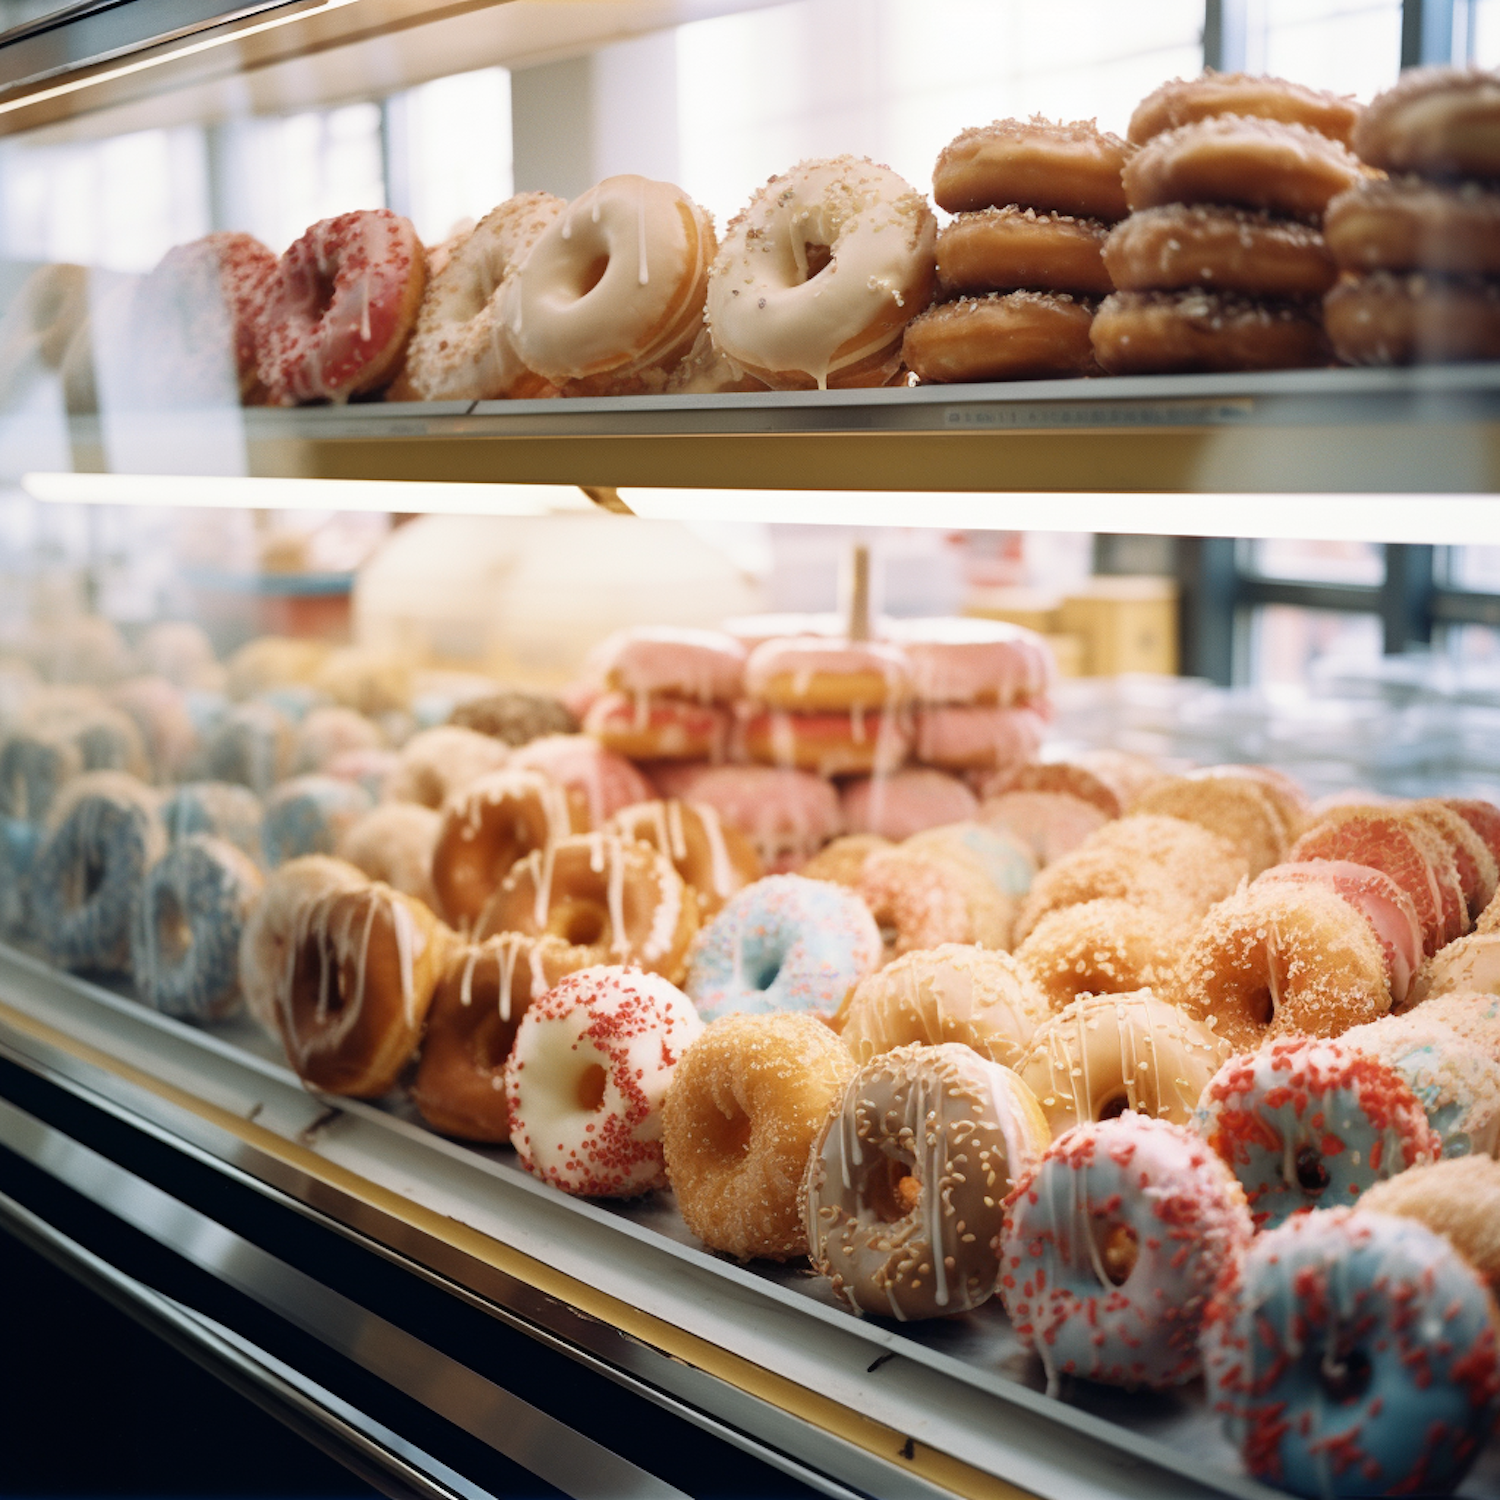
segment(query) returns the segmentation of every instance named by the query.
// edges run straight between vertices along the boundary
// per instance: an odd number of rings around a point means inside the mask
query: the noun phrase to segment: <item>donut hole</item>
[[[806,242],[803,247],[807,267],[806,280],[811,280],[828,267],[834,257],[831,246],[815,242]]]
[[[610,257],[606,254],[597,257],[584,268],[578,282],[577,294],[580,298],[587,295],[597,287],[604,278],[610,263]]]
[[[1271,989],[1268,985],[1255,988],[1246,994],[1244,1001],[1247,1019],[1259,1027],[1266,1027],[1270,1025],[1275,1016],[1275,1002]]]
[[[585,1067],[579,1075],[576,1085],[576,1096],[578,1107],[582,1110],[590,1113],[597,1112],[603,1105],[606,1091],[608,1075],[603,1064],[595,1063]]]
[[[748,988],[760,991],[769,990],[778,980],[786,955],[780,948],[766,950],[757,950],[746,954],[744,959]]]
[[[1297,1152],[1294,1167],[1296,1182],[1303,1192],[1313,1195],[1319,1194],[1329,1185],[1330,1177],[1319,1153],[1311,1146],[1304,1146]]]
[[[1100,1258],[1104,1273],[1111,1285],[1121,1286],[1128,1280],[1136,1265],[1139,1257],[1139,1238],[1134,1228],[1127,1224],[1116,1223],[1110,1225],[1105,1232],[1100,1243]]]
[[[1096,1110],[1095,1119],[1101,1121],[1117,1119],[1131,1107],[1128,1093],[1121,1092],[1107,1098]]]
[[[73,909],[82,908],[95,898],[104,884],[106,868],[103,860],[96,850],[89,849],[76,861],[70,873],[66,894],[68,906]]]
[[[162,890],[159,895],[155,912],[156,944],[158,954],[170,965],[180,962],[192,946],[192,931],[183,907],[175,893],[169,890]]]
[[[610,927],[609,916],[603,907],[591,901],[567,899],[555,907],[549,928],[572,946],[591,947],[602,941]]]
[[[497,1009],[485,1016],[471,1036],[470,1055],[477,1071],[496,1074],[504,1067],[514,1044],[516,1024],[501,1019]]]
[[[737,1161],[747,1156],[750,1151],[753,1127],[749,1114],[734,1104],[728,1113],[720,1113],[706,1121],[705,1137],[708,1150],[723,1161]]]
[[[863,1194],[866,1205],[875,1216],[885,1223],[897,1222],[909,1216],[920,1200],[921,1184],[912,1171],[910,1164],[898,1158],[886,1157],[873,1168],[866,1181]]]
[[[1318,1382],[1326,1396],[1336,1404],[1346,1404],[1361,1400],[1369,1388],[1373,1375],[1373,1365],[1363,1350],[1355,1348],[1340,1359],[1334,1349],[1327,1349],[1319,1363],[1317,1374]]]

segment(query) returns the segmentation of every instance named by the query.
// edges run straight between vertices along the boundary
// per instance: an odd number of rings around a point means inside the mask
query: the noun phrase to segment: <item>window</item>
[[[1252,72],[1267,72],[1312,86],[1355,95],[1364,100],[1395,82],[1399,68],[1402,18],[1401,0],[1250,0],[1246,8],[1246,70]]]
[[[1280,539],[1253,541],[1246,546],[1242,564],[1247,571],[1264,578],[1361,585],[1379,585],[1385,578],[1384,548],[1377,544],[1357,542],[1314,542]]]
[[[1250,679],[1258,685],[1304,684],[1315,667],[1352,666],[1378,662],[1382,653],[1382,628],[1377,615],[1303,608],[1289,605],[1267,605],[1252,611],[1250,619]]]

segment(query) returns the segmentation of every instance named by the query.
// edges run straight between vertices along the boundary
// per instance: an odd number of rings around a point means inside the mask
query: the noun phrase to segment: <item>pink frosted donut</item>
[[[911,675],[907,657],[899,647],[871,641],[836,640],[814,637],[768,640],[752,651],[745,665],[744,691],[748,697],[771,708],[804,713],[825,713],[877,709],[905,702],[910,695]]]
[[[690,778],[686,790],[662,793],[686,797],[713,807],[725,823],[740,829],[753,843],[768,873],[784,873],[798,869],[844,828],[837,793],[829,782],[806,771],[758,766],[711,767]]]
[[[199,743],[199,735],[182,690],[162,676],[143,676],[130,679],[111,688],[107,695],[109,702],[132,719],[140,731],[154,779],[162,784],[180,780]]]
[[[1045,735],[1045,725],[1039,714],[1030,707],[1001,707],[922,705],[915,710],[914,756],[920,762],[951,770],[1002,771],[1024,765],[1036,759]]]
[[[592,703],[583,721],[584,730],[608,750],[634,760],[657,761],[721,762],[727,758],[732,722],[727,711],[719,707],[675,698],[607,691]]]
[[[722,628],[742,644],[748,654],[767,641],[799,637],[842,638],[847,623],[836,613],[810,613],[776,612],[731,617],[723,622]]]
[[[651,800],[654,794],[646,781],[626,758],[600,746],[590,735],[545,735],[516,750],[508,759],[508,768],[537,770],[565,787],[579,790],[587,799],[593,824],[598,826],[623,808],[642,801]]]
[[[732,702],[740,695],[746,657],[745,648],[733,637],[722,632],[682,627],[654,626],[616,631],[601,644],[596,653],[597,665],[605,687],[628,695],[663,695],[703,705]]]
[[[846,784],[840,800],[846,830],[853,833],[871,833],[898,842],[912,835],[937,826],[974,820],[978,809],[977,799],[965,784],[939,770],[911,769],[884,776],[864,778]]]
[[[911,743],[907,717],[902,709],[869,710],[860,708],[823,712],[793,712],[778,707],[744,715],[738,729],[738,751],[761,764],[812,771],[824,778],[892,771],[906,760]]]
[[[919,703],[1003,707],[1029,703],[1045,697],[1056,673],[1052,653],[1042,637],[1030,630],[1002,622],[968,617],[897,620],[890,624],[891,637],[904,647],[911,669],[913,696]]]
[[[1023,790],[1003,793],[982,802],[977,817],[979,821],[1010,834],[1030,848],[1040,865],[1045,866],[1077,848],[1111,818],[1092,802],[1066,792]]]

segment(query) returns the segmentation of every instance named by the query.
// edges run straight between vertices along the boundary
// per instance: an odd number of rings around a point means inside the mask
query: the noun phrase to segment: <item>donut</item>
[[[1500,1361],[1495,1304],[1479,1275],[1444,1238],[1418,1222],[1344,1207],[1299,1216],[1254,1241],[1237,1271],[1217,1290],[1204,1326],[1204,1363],[1210,1400],[1251,1476],[1307,1497],[1409,1493],[1446,1494],[1463,1479],[1500,1412]]]
[[[199,733],[183,691],[165,678],[140,676],[116,685],[107,692],[111,707],[126,715],[135,725],[144,749],[150,777],[159,784],[170,783],[178,779],[188,768],[199,743]]]
[[[549,734],[574,735],[581,729],[577,717],[557,698],[545,693],[508,690],[475,698],[454,706],[448,721],[452,725],[477,731],[512,747],[519,747]]]
[[[802,866],[799,872],[806,878],[827,881],[857,890],[864,865],[873,854],[896,847],[891,840],[872,834],[849,834],[835,839]]]
[[[856,1310],[906,1321],[967,1311],[984,1303],[995,1291],[1000,1268],[995,1247],[1008,1191],[1031,1171],[1049,1139],[1036,1102],[1012,1072],[957,1043],[902,1046],[863,1065],[846,1086],[840,1107],[827,1118],[807,1160],[803,1197],[809,1258],[815,1271],[828,1278],[839,1301]]]
[[[857,895],[839,886],[790,874],[769,876],[737,892],[697,937],[691,953],[684,988],[706,1020],[733,1012],[802,1011],[832,1017],[857,981],[878,967],[882,957],[881,935],[869,911]]]
[[[964,783],[938,770],[908,769],[888,775],[864,778],[847,783],[840,794],[844,825],[852,833],[875,834],[893,841],[900,841],[929,828],[971,820],[978,807],[977,799]]]
[[[1293,777],[1273,766],[1253,764],[1222,764],[1200,768],[1188,773],[1189,779],[1217,781],[1253,782],[1268,797],[1289,841],[1295,839],[1312,822],[1312,804],[1305,791]],[[1159,773],[1132,800],[1132,804],[1151,787],[1168,778],[1164,773]]]
[[[1337,280],[1337,267],[1322,234],[1308,225],[1253,210],[1213,205],[1172,203],[1139,211],[1113,228],[1104,244],[1102,257],[1113,285],[1104,290],[1142,291],[1202,288],[1269,298],[1321,297]]]
[[[1212,908],[1181,958],[1170,997],[1235,1047],[1253,1048],[1265,1037],[1295,1033],[1327,1038],[1387,1013],[1391,1003],[1382,950],[1365,916],[1332,890],[1315,884],[1285,885],[1256,883]]]
[[[738,828],[749,838],[767,871],[781,873],[801,867],[843,828],[838,793],[829,782],[808,772],[790,768],[724,766],[705,770],[679,795],[715,808],[727,826]]]
[[[1038,865],[1045,868],[1082,845],[1110,819],[1093,804],[1072,794],[1022,790],[988,797],[982,802],[977,817],[985,825],[1002,831],[1030,849]]]
[[[0,816],[39,825],[43,822],[64,786],[84,771],[82,751],[74,739],[54,728],[19,731],[8,736],[0,747]]]
[[[70,782],[52,810],[49,828],[32,868],[29,902],[38,937],[61,968],[124,974],[130,969],[131,919],[146,871],[165,851],[165,834],[160,821],[157,797],[149,788],[124,772],[86,772]]]
[[[769,708],[806,714],[844,714],[871,711],[904,703],[911,694],[911,670],[908,657],[899,647],[878,642],[802,637],[766,640],[750,653],[745,666],[744,689],[747,697]]]
[[[1113,779],[1078,761],[1030,762],[998,773],[984,783],[984,796],[991,797],[1011,792],[1036,792],[1066,795],[1093,804],[1107,820],[1120,817],[1133,799],[1124,788]]]
[[[538,737],[513,752],[507,764],[514,769],[539,771],[570,791],[582,793],[592,825],[598,826],[626,806],[653,798],[652,788],[628,760],[599,746],[590,736],[557,734]]]
[[[727,758],[731,731],[731,717],[723,708],[678,699],[610,692],[602,694],[591,704],[583,720],[583,729],[611,753],[639,760],[676,760],[721,762]]]
[[[290,770],[293,775],[320,772],[342,752],[382,748],[386,744],[385,736],[377,725],[355,710],[335,705],[312,708],[293,733]]]
[[[1475,932],[1443,947],[1418,970],[1409,995],[1409,1006],[1427,1005],[1434,998],[1453,993],[1500,994],[1500,932]]]
[[[121,771],[144,780],[150,773],[142,734],[131,717],[117,708],[102,704],[87,709],[38,717],[36,726],[64,735],[78,747],[84,771]]]
[[[1014,953],[1054,1010],[1060,1010],[1084,994],[1117,994],[1168,986],[1185,939],[1192,929],[1184,913],[1143,906],[1121,899],[1098,899],[1060,908],[1043,915]]]
[[[1033,705],[1045,699],[1052,685],[1056,670],[1051,648],[1038,633],[1000,621],[968,617],[916,618],[890,621],[889,633],[905,654],[913,698],[921,704],[1005,708]]]
[[[746,656],[745,646],[728,633],[685,627],[655,626],[623,629],[606,638],[591,656],[606,689],[633,696],[667,696],[702,705],[731,703],[741,694]]]
[[[1104,296],[1115,286],[1100,256],[1107,228],[1102,221],[1007,203],[958,215],[936,235],[936,260],[940,286],[945,294],[980,294],[1026,288]]]
[[[1412,1089],[1397,1071],[1345,1041],[1292,1036],[1275,1038],[1258,1051],[1229,1058],[1206,1086],[1194,1127],[1233,1170],[1242,1185],[1257,1229],[1274,1228],[1292,1215],[1313,1208],[1348,1204],[1371,1184],[1440,1156],[1441,1144]]]
[[[40,830],[33,824],[17,819],[0,817],[0,935],[8,938],[26,933],[30,922],[30,878],[40,841]]]
[[[1140,146],[1164,132],[1204,119],[1225,115],[1248,116],[1302,126],[1348,146],[1362,109],[1352,98],[1310,88],[1280,78],[1239,73],[1221,73],[1210,70],[1191,80],[1177,79],[1166,82],[1141,101],[1132,114],[1127,137]]]
[[[1446,845],[1453,858],[1462,892],[1466,917],[1465,930],[1469,930],[1494,898],[1500,879],[1500,867],[1480,836],[1458,812],[1436,799],[1421,799],[1408,804],[1407,811],[1424,824]]]
[[[769,390],[765,382],[747,374],[715,344],[710,330],[706,327],[700,331],[691,348],[667,378],[665,393],[671,395],[708,395]]]
[[[667,1174],[686,1225],[708,1248],[746,1260],[757,1257],[781,1261],[807,1253],[808,1243],[802,1205],[802,1181],[813,1145],[855,1070],[854,1060],[827,1026],[810,1016],[798,1014],[730,1014],[713,1021],[687,1049],[674,1073],[662,1107],[662,1139]]]
[[[221,686],[222,670],[218,665],[212,642],[201,625],[189,620],[158,620],[146,628],[135,650],[144,674],[165,678],[183,690],[210,690]]]
[[[1463,1156],[1414,1167],[1367,1188],[1358,1204],[1362,1213],[1392,1215],[1417,1221],[1448,1240],[1487,1281],[1493,1294],[1500,1290],[1500,1162],[1485,1156]]]
[[[907,838],[902,846],[912,853],[930,853],[957,860],[973,868],[1005,895],[1019,898],[1028,891],[1036,872],[1036,863],[1027,847],[1011,836],[975,821],[961,821],[924,830]]]
[[[1062,1375],[1071,1375],[1129,1388],[1167,1389],[1192,1379],[1200,1370],[1198,1339],[1214,1287],[1246,1251],[1252,1233],[1242,1194],[1232,1175],[1192,1132],[1172,1122],[1128,1112],[1116,1118],[1081,1123],[1054,1140],[1039,1163],[1026,1174],[1007,1203],[1001,1240],[1000,1292],[1017,1338],[1039,1355],[1054,1395]]]
[[[204,736],[195,768],[200,779],[233,782],[246,786],[258,796],[264,798],[287,773],[290,764],[292,729],[285,715],[269,703],[248,702],[231,707]]]
[[[740,725],[739,738],[745,754],[764,764],[816,773],[819,777],[858,776],[894,771],[905,760],[911,744],[908,722],[897,710],[853,708],[831,712],[790,712],[780,708],[748,713]]]
[[[238,953],[245,922],[264,881],[256,865],[236,846],[204,834],[194,834],[174,843],[147,872],[131,921],[131,970],[137,997],[160,1012],[187,1019],[216,1020],[235,1012],[240,1003]]]
[[[870,856],[861,870],[858,893],[883,934],[890,934],[885,947],[887,958],[948,943],[961,943],[996,949],[1009,948],[1015,903],[973,868],[931,852],[919,852],[902,847]]]
[[[1222,774],[1211,776],[1185,776],[1167,779],[1151,788],[1131,805],[1132,814],[1170,816],[1193,822],[1222,837],[1244,855],[1251,878],[1285,858],[1290,841],[1287,828],[1274,802],[1260,783],[1251,777]]]
[[[1431,178],[1500,178],[1500,76],[1479,69],[1435,66],[1406,69],[1393,87],[1377,95],[1364,110],[1353,136],[1353,147],[1364,161],[1389,173],[1413,173]]]
[[[432,857],[443,821],[435,810],[412,803],[395,802],[379,805],[359,816],[339,834],[334,852],[341,859],[361,870],[369,879],[385,883],[435,909],[438,901],[432,878]]]
[[[371,808],[371,798],[360,785],[324,775],[307,775],[292,778],[280,784],[265,801],[260,841],[266,864],[273,868],[289,859],[311,854],[333,854],[341,837]]]
[[[952,771],[983,773],[1008,771],[1032,761],[1039,752],[1047,730],[1041,714],[1031,707],[993,708],[923,704],[915,708],[912,753],[918,761]]]
[[[1222,203],[1317,222],[1333,197],[1353,186],[1364,175],[1359,160],[1342,144],[1304,126],[1271,119],[1226,115],[1202,119],[1158,134],[1131,157],[1122,170],[1123,189],[1132,211],[1172,204]]]
[[[260,636],[248,642],[233,653],[227,660],[226,692],[236,701],[247,700],[266,690],[285,685],[310,683],[317,669],[330,650],[327,643],[310,639],[280,636]]]
[[[461,793],[480,778],[505,766],[510,754],[501,742],[476,730],[446,725],[419,731],[400,748],[395,768],[382,787],[383,800],[413,803],[439,810],[455,793]]]
[[[38,364],[48,369],[60,369],[70,343],[87,321],[89,274],[85,267],[68,263],[56,263],[36,268],[9,300],[0,324],[0,405],[11,405],[20,394],[22,385]]]
[[[960,1042],[988,1059],[1014,1069],[1037,1027],[1048,1015],[1047,1002],[1025,969],[1008,953],[985,950],[966,944],[943,944],[931,949],[909,952],[859,981],[836,1020],[844,1045],[860,1065],[913,1042],[929,1046]]]
[[[1419,1018],[1440,1024],[1453,1032],[1489,1060],[1500,1063],[1500,999],[1492,994],[1456,990],[1435,996],[1423,1002]]]
[[[1443,277],[1420,273],[1402,275],[1379,270],[1364,276],[1343,278],[1324,299],[1324,316],[1329,338],[1340,359],[1349,364],[1382,366],[1491,360],[1500,355],[1500,280],[1475,277]]]
[[[662,1135],[662,1106],[678,1062],[701,1033],[702,1024],[685,995],[660,976],[617,966],[596,966],[569,975],[526,1008],[504,1074],[513,1145],[524,1168],[564,1192],[593,1197],[636,1197],[666,1184]]]
[[[773,389],[842,388],[887,385],[900,367],[902,330],[931,301],[935,288],[936,221],[924,198],[888,167],[848,155],[803,163],[770,179],[729,224],[709,278],[706,318],[714,343],[738,368]]]
[[[1438,184],[1411,177],[1367,179],[1330,201],[1323,225],[1328,251],[1341,269],[1359,272],[1382,270],[1400,273],[1422,271],[1451,275],[1500,275],[1500,191],[1484,183]]]
[[[1135,151],[1129,143],[1098,129],[1094,121],[1062,123],[1035,116],[1029,120],[1007,119],[964,131],[940,152],[934,169],[932,194],[938,206],[952,213],[970,212],[998,205],[1021,204],[1037,210],[1116,222],[1128,212],[1120,174]]]
[[[194,834],[207,834],[232,844],[258,863],[261,857],[260,836],[263,811],[260,801],[248,788],[230,782],[184,782],[163,795],[159,814],[170,843]]]
[[[670,799],[639,803],[618,812],[606,825],[606,831],[646,844],[666,855],[687,885],[695,892],[700,916],[705,920],[715,914],[735,892],[761,878],[763,871],[760,860],[746,835],[723,822],[717,811],[708,804]]]
[[[1494,804],[1480,799],[1449,799],[1438,799],[1446,806],[1463,817],[1480,837],[1497,861],[1497,868],[1500,868],[1500,808]]]
[[[417,399],[469,401],[544,395],[549,383],[529,369],[517,352],[501,308],[504,286],[541,234],[565,210],[565,201],[546,192],[526,192],[513,196],[490,211],[456,244],[441,270],[433,265],[406,353],[404,379]]]
[[[960,297],[921,313],[906,327],[901,358],[924,384],[1019,380],[1088,375],[1097,372],[1090,334],[1096,303],[1064,292],[1018,290]]]
[[[1313,368],[1331,363],[1329,344],[1316,311],[1306,303],[1243,298],[1237,294],[1193,289],[1183,291],[1117,292],[1101,303],[1090,329],[1093,349],[1100,366],[1109,374],[1136,374]]]
[[[507,873],[524,857],[590,825],[583,794],[568,790],[540,772],[506,768],[481,777],[447,800],[432,857],[432,883],[438,898],[438,911],[455,927],[470,930]]]

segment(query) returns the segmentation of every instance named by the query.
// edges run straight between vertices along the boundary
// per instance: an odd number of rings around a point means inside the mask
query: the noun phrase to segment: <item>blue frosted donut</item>
[[[0,938],[23,935],[28,925],[31,873],[40,841],[40,832],[36,824],[18,818],[0,817]]]
[[[773,875],[737,891],[697,939],[691,955],[685,988],[706,1020],[734,1012],[806,1011],[832,1016],[856,981],[879,966],[883,944],[872,915],[858,896],[840,886],[795,875]]]
[[[168,1015],[202,1020],[222,1018],[239,1006],[238,953],[241,936],[253,902],[263,883],[258,868],[242,851],[226,841],[203,834],[192,834],[173,845],[147,872],[134,915],[131,941],[133,977],[138,998]]]
[[[58,808],[58,821],[45,839],[34,866],[30,906],[38,936],[63,968],[124,973],[130,968],[130,921],[144,874],[165,847],[165,835],[158,815],[155,793],[134,778],[119,772],[86,773],[71,783]]]
[[[1227,1278],[1211,1303],[1204,1333],[1204,1358],[1210,1396],[1254,1477],[1307,1497],[1447,1494],[1461,1480],[1500,1414],[1500,1368],[1494,1303],[1478,1274],[1446,1239],[1414,1220],[1341,1208],[1301,1215],[1255,1240],[1236,1278]]]
[[[260,858],[263,809],[259,798],[245,786],[227,782],[203,781],[182,784],[171,791],[163,802],[161,814],[169,841],[175,842],[193,834],[208,834],[231,843],[255,860]]]
[[[50,731],[13,733],[0,748],[0,815],[41,825],[65,783],[85,770],[80,748],[69,736]]]
[[[373,805],[370,795],[362,786],[326,775],[313,774],[293,778],[281,784],[266,801],[261,829],[261,842],[266,864],[272,869],[290,859],[312,854],[333,855],[340,836]]]
[[[205,733],[196,764],[201,778],[239,783],[264,797],[280,779],[289,767],[292,745],[292,729],[285,715],[270,704],[250,701],[231,708]]]

